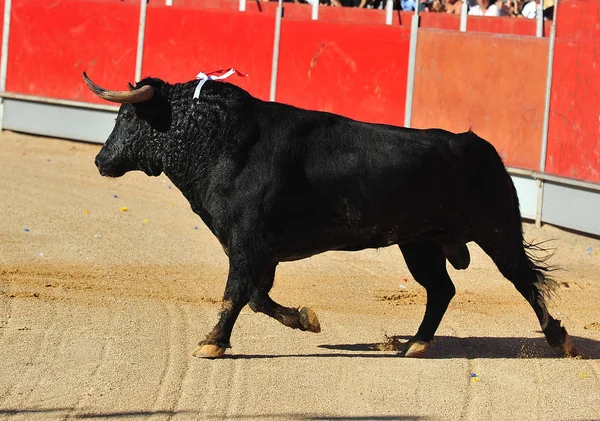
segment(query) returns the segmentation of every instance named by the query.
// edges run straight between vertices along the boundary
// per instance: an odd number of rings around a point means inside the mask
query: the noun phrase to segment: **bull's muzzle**
[[[110,177],[120,177],[130,170],[130,169],[125,162],[121,162],[118,160],[112,159],[108,159],[104,157],[101,151],[96,157],[94,162],[101,176]]]

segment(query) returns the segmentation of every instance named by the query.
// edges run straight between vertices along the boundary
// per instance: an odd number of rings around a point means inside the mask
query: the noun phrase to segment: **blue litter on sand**
[[[199,228],[196,226],[193,228],[196,230]]]
[[[169,184],[168,189],[171,189],[171,186]]]
[[[476,373],[470,373],[470,377],[473,378],[477,377]]]
[[[31,231],[27,228],[24,228],[24,232],[29,232]]]
[[[114,198],[118,198],[118,195],[114,194],[116,195],[113,195]]]
[[[589,254],[591,254],[593,250],[592,247],[588,247],[587,252]]]

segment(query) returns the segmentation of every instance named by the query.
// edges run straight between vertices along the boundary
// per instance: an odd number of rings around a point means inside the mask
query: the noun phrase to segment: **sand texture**
[[[470,244],[472,263],[466,272],[448,268],[458,290],[440,327],[434,346],[420,359],[401,358],[395,350],[416,332],[424,311],[426,294],[411,276],[397,247],[352,253],[329,252],[306,260],[279,265],[272,297],[286,306],[309,306],[319,315],[321,334],[292,330],[265,316],[244,308],[232,333],[232,347],[222,359],[210,360],[191,357],[196,345],[215,324],[227,273],[227,259],[220,245],[166,177],[151,178],[135,172],[114,181],[100,177],[92,161],[101,146],[3,132],[0,137],[0,419],[25,420],[99,419],[103,420],[600,420],[600,240],[552,227],[524,224],[526,240],[548,240],[557,248],[551,263],[560,267],[558,297],[550,304],[551,313],[562,320],[585,359],[564,359],[546,344],[532,309],[476,245]]]

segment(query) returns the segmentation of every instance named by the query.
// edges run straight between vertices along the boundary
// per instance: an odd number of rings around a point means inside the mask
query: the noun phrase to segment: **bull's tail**
[[[529,242],[523,239],[523,246],[531,269],[536,273],[538,280],[537,279],[538,288],[545,298],[554,298],[554,292],[558,287],[558,283],[550,273],[560,268],[556,266],[548,264],[548,260],[553,257],[555,250],[544,246],[542,246],[550,240],[538,242]]]
[[[541,241],[537,242],[533,241],[528,241],[523,237],[522,222],[517,192],[511,177],[505,169],[506,176],[512,188],[514,225],[514,235],[518,235],[520,243],[524,252],[525,263],[528,267],[535,275],[534,284],[539,293],[538,299],[543,300],[547,299],[550,300],[556,296],[555,292],[558,287],[558,283],[551,274],[559,268],[555,266],[547,263],[553,256],[555,252],[555,248],[548,247],[550,240]]]
[[[470,165],[474,169],[470,183],[477,204],[475,208],[481,213],[473,217],[478,221],[474,234],[476,241],[494,261],[504,276],[513,282],[517,287],[534,284],[542,300],[552,296],[557,284],[550,275],[556,268],[547,264],[553,253],[547,246],[547,242],[528,242],[523,238],[522,221],[517,192],[512,179],[508,173],[502,159],[493,145],[469,131],[464,135],[469,139]]]
[[[522,222],[516,188],[501,159],[493,146],[484,141],[486,153],[481,153],[482,161],[478,174],[485,180],[472,182],[480,187],[482,183],[488,188],[483,191],[483,202],[478,209],[486,209],[485,215],[480,216],[481,225],[477,227],[476,241],[495,263],[503,275],[514,284],[516,288],[529,303],[536,315],[549,344],[562,351],[565,356],[577,356],[577,351],[559,320],[555,320],[549,313],[546,306],[546,298],[552,298],[557,287],[557,283],[550,274],[557,268],[548,264],[548,260],[552,257],[554,251],[547,247],[546,242],[528,242],[523,238]]]

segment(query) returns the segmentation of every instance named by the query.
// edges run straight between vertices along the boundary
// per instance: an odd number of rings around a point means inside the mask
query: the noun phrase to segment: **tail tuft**
[[[535,283],[537,288],[541,295],[542,299],[552,299],[556,297],[555,291],[558,289],[558,283],[549,273],[561,269],[557,266],[550,265],[546,262],[552,258],[557,248],[550,248],[543,245],[553,240],[549,240],[538,242],[529,242],[523,239],[523,244],[531,269],[535,272],[537,279]]]

